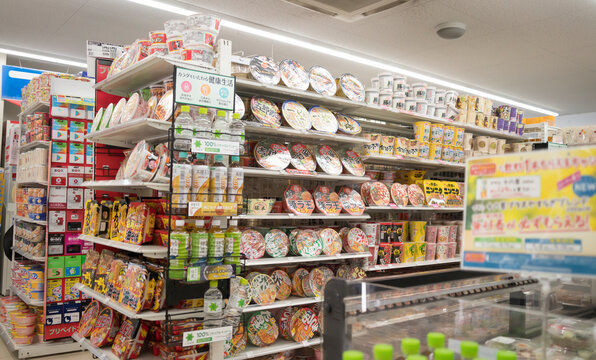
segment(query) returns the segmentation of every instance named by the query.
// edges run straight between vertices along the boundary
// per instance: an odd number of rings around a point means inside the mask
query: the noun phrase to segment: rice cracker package
[[[122,324],[114,340],[112,347],[112,353],[122,360],[138,358],[149,329],[149,324],[138,319],[126,319]]]

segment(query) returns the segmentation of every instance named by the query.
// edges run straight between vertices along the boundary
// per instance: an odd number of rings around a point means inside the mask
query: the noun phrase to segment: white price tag
[[[189,269],[188,267],[187,277],[187,281],[196,281],[200,280],[200,271],[199,273],[200,267],[190,267]]]

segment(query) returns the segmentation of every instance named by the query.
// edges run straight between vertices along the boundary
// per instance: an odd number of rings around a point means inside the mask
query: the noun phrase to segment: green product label
[[[174,232],[170,234],[170,256],[181,258],[187,258],[188,256],[189,234],[185,232]]]
[[[209,257],[223,257],[224,253],[224,243],[225,237],[223,233],[209,233],[208,254]]]
[[[190,240],[191,244],[190,248],[191,252],[191,257],[194,261],[198,258],[207,258],[208,254],[208,248],[209,238],[208,233],[204,232],[193,232],[190,236]]]
[[[239,256],[240,254],[240,243],[241,233],[237,232],[230,232],[225,234],[225,241],[224,252],[226,256],[234,255],[235,256]]]

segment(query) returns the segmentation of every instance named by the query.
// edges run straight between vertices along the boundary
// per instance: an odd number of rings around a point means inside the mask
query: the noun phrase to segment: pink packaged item
[[[453,242],[453,243],[457,242],[458,232],[458,226],[456,225],[449,225],[449,242]]]
[[[450,242],[446,244],[447,248],[447,258],[454,258],[455,256],[457,247],[457,243],[455,242]]]
[[[444,243],[449,242],[450,231],[450,227],[448,226],[438,226],[437,234],[437,238],[436,242],[439,243]]]
[[[437,243],[436,246],[436,253],[435,258],[438,260],[444,260],[448,258],[448,244],[446,243]]]
[[[435,225],[427,225],[426,230],[426,242],[429,243],[436,243],[437,241],[437,237],[438,227]],[[433,251],[433,255],[434,257],[434,253]]]
[[[425,260],[433,260],[435,259],[436,251],[438,244],[434,243],[427,243],[426,247],[426,251]]]

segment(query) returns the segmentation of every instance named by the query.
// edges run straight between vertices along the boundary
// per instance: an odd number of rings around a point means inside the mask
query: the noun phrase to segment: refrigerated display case
[[[495,360],[497,351],[504,349],[515,351],[518,359],[596,359],[596,315],[593,298],[594,284],[593,280],[554,279],[542,280],[515,274],[503,274],[483,273],[459,270],[351,281],[332,279],[328,284],[325,291],[323,353],[326,360],[340,359],[344,350],[359,350],[365,354],[365,359],[372,359],[373,345],[380,343],[389,343],[395,348],[394,359],[405,359],[401,349],[401,340],[405,338],[419,338],[421,343],[421,352],[428,354],[426,337],[429,332],[442,332],[447,340],[445,345],[458,354],[461,341],[473,341],[479,344],[479,357]]]

